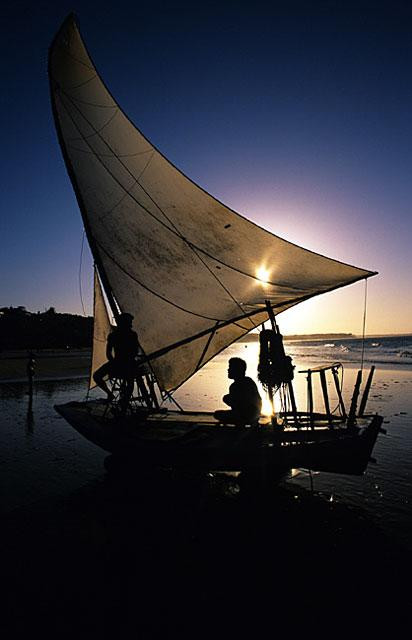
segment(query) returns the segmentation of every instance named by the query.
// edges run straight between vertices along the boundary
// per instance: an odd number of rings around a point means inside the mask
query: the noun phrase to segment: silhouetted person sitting
[[[133,316],[128,313],[122,313],[117,320],[117,326],[109,335],[107,340],[106,353],[108,361],[103,365],[94,373],[93,378],[95,382],[107,395],[109,401],[113,399],[113,394],[107,385],[104,379],[106,377],[123,379],[125,385],[125,389],[121,399],[122,403],[122,410],[126,409],[133,392],[134,382],[137,372],[137,368],[136,357],[139,352],[139,347],[137,333],[132,328]]]
[[[246,368],[246,362],[239,358],[232,358],[229,360],[228,377],[234,381],[229,388],[229,393],[223,396],[223,402],[231,408],[230,410],[219,410],[214,413],[214,417],[220,422],[233,424],[240,426],[247,424],[256,425],[260,415],[262,402],[255,382],[250,378],[245,376]]]

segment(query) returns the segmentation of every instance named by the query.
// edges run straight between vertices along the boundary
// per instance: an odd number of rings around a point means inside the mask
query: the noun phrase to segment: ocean
[[[362,361],[362,353],[364,365],[373,365],[377,367],[407,367],[412,365],[412,335],[395,336],[376,336],[363,339],[350,337],[333,340],[300,340],[285,342],[288,351],[295,359],[304,361],[308,359],[314,362],[318,361],[333,360],[360,366]]]

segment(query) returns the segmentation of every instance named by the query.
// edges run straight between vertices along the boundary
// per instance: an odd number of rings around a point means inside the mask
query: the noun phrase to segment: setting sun
[[[269,279],[269,270],[265,268],[267,267],[262,266],[258,268],[256,272],[256,276],[261,282],[265,284],[268,283]]]
[[[262,409],[261,411],[262,415],[267,416],[272,416],[273,414],[273,409],[269,399],[266,393],[264,394],[262,398]]]

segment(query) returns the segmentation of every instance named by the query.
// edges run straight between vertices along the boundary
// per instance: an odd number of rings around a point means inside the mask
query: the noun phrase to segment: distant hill
[[[29,312],[23,306],[15,307],[4,307],[0,309],[0,350],[13,349],[75,348],[92,347],[93,323],[93,318],[63,313],[57,313],[53,307],[44,312]]]
[[[325,334],[304,334],[288,335],[284,336],[284,340],[326,340],[347,339],[357,337],[350,333],[327,333]]]
[[[347,339],[357,337],[350,333],[328,333],[322,334],[299,334],[283,335],[284,341],[293,340],[328,340]],[[250,333],[240,338],[239,342],[251,342],[258,341],[259,337],[259,333]]]

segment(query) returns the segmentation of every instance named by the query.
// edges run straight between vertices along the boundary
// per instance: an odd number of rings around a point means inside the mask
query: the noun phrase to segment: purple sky
[[[50,106],[47,72],[47,48],[64,18],[73,9],[78,15],[81,31],[98,70],[120,105],[151,141],[187,175],[226,204],[275,233],[305,247],[355,265],[381,272],[368,282],[368,333],[412,332],[411,260],[412,144],[412,10],[409,3],[335,2],[288,2],[247,6],[239,2],[173,3],[79,3],[79,7],[63,2],[3,3],[1,48],[2,110],[1,270],[2,278],[0,305],[25,305],[30,311],[55,306],[57,310],[82,313],[78,278],[83,225],[57,142]],[[279,318],[283,332],[348,331],[361,333],[364,290],[363,282],[303,304]],[[83,260],[82,278],[85,309],[91,313],[91,258],[86,247]]]

